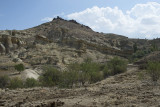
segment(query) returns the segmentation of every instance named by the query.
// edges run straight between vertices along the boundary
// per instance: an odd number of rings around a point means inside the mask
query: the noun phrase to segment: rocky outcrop
[[[6,36],[5,38],[4,36],[4,44],[6,48],[6,53],[9,53],[11,48],[13,47],[12,41],[10,36]]]
[[[95,43],[91,43],[84,40],[80,40],[75,38],[68,38],[70,39],[66,38],[66,39],[64,38],[62,42],[64,44],[68,45],[72,47],[74,47],[79,50],[80,50],[85,53],[86,49],[90,49],[99,51],[106,54],[116,55],[124,57],[127,57],[133,53],[133,50],[122,50],[114,48],[107,46],[109,47],[101,45]]]
[[[41,35],[40,35],[36,35],[35,38],[35,42],[38,43],[50,43],[53,42],[46,37]]]
[[[24,41],[17,37],[12,36],[5,34],[0,34],[0,38],[1,48],[1,52],[4,53],[10,53],[10,51],[17,49],[19,47],[21,47],[25,45],[26,43]]]
[[[6,50],[5,46],[1,43],[0,44],[0,53],[3,54],[7,51]]]

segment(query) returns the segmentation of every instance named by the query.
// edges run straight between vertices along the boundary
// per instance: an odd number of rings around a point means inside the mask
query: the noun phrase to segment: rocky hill
[[[0,31],[0,76],[5,75],[9,75],[11,79],[15,77],[21,77],[21,79],[25,79],[31,77],[37,79],[41,73],[43,65],[51,65],[62,71],[65,70],[67,65],[71,63],[77,62],[79,63],[84,62],[85,59],[90,58],[95,62],[100,63],[105,63],[109,61],[115,56],[120,57],[126,60],[129,60],[133,58],[136,60],[135,64],[140,65],[145,63],[150,60],[155,61],[160,61],[160,52],[158,51],[160,47],[160,39],[146,40],[148,39],[131,39],[121,35],[100,33],[94,31],[89,27],[76,22],[75,20],[65,20],[59,17],[58,17],[49,22],[45,23],[41,25],[28,29],[22,30],[6,30]],[[91,106],[95,107],[118,106],[122,107],[127,106],[133,106],[131,107],[142,106],[144,107],[149,106],[160,106],[160,95],[159,86],[153,86],[148,82],[149,78],[147,75],[143,80],[144,81],[139,80],[139,71],[137,66],[130,64],[128,67],[127,72],[113,76],[111,76],[104,80],[93,84],[89,84],[84,87],[77,88],[73,89],[57,89],[56,87],[52,88],[40,88],[40,87],[28,89],[18,89],[14,90],[6,89],[0,89],[0,106],[7,106],[26,107],[30,106],[41,107],[56,107],[60,106],[69,107],[86,107]],[[14,69],[14,65],[18,64],[22,62],[25,66],[25,70],[20,74]]]
[[[160,39],[151,40],[143,39],[130,39],[124,36],[113,34],[109,34],[99,33],[94,31],[87,26],[78,23],[74,20],[65,20],[59,17],[58,17],[49,22],[45,23],[41,25],[28,29],[19,31],[17,30],[10,30],[0,31],[0,53],[5,56],[8,56],[9,61],[13,61],[17,62],[20,61],[25,63],[29,65],[28,67],[35,67],[47,64],[53,65],[61,69],[65,69],[65,65],[70,63],[77,62],[82,62],[86,58],[90,57],[94,61],[98,62],[103,63],[107,61],[114,56],[120,56],[118,57],[128,58],[134,52],[133,45],[136,44],[139,50],[150,48],[151,44],[156,43],[159,47]]]

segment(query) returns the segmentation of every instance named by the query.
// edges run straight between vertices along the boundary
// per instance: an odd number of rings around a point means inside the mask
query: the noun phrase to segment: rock
[[[42,35],[36,35],[35,40],[35,42],[40,43],[49,43],[50,41],[48,38]]]
[[[14,57],[13,62],[17,63],[15,62],[24,62],[19,58],[15,58]]]
[[[6,53],[9,53],[11,48],[13,47],[12,40],[11,42],[11,38],[12,37],[8,36],[6,38],[5,36],[5,41]]]
[[[38,74],[36,70],[28,69],[27,69],[22,72],[21,73],[21,77],[24,81],[25,80],[28,78],[33,78],[37,80],[40,74]]]
[[[4,45],[0,43],[0,53],[3,54],[6,52],[6,49]]]

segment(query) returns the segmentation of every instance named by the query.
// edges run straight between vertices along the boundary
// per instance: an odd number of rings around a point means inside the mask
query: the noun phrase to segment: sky
[[[0,5],[0,30],[4,30],[8,29],[11,30],[15,29],[17,30],[21,30],[33,27],[52,20],[55,17],[59,16],[65,19],[69,20],[73,19],[80,23],[91,27],[94,31],[108,33],[113,33],[122,35],[126,36],[130,38],[144,38],[151,39],[159,37],[160,39],[160,0],[1,0]]]

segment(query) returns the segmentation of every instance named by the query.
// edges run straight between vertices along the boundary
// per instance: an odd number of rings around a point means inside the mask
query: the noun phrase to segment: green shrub
[[[1,76],[0,79],[0,88],[6,88],[8,84],[9,80],[9,77],[5,75],[6,76]]]
[[[85,62],[81,64],[81,71],[86,72],[96,72],[101,70],[101,65],[97,63],[93,62]]]
[[[157,45],[154,43],[152,43],[151,48],[151,50],[152,52],[157,51],[159,50]]]
[[[119,58],[117,57],[115,57],[107,64],[110,71],[110,73],[108,74],[113,75],[118,74],[126,71],[127,69],[127,62],[126,61]]]
[[[147,68],[147,72],[151,78],[153,80],[151,81],[157,82],[157,81],[160,77],[160,63],[158,62],[149,62]]]
[[[80,71],[81,65],[79,63],[75,62],[76,63],[72,63],[67,66],[68,71]]]
[[[89,59],[87,60],[83,63],[81,65],[81,69],[80,69],[82,72],[84,76],[85,74],[85,78],[88,78],[85,80],[87,80],[91,83],[93,83],[99,81],[103,79],[103,73],[99,72],[102,70],[102,64],[97,63],[93,62]]]
[[[90,75],[89,79],[90,77],[90,82],[93,83],[100,81],[103,79],[103,73],[99,71],[96,72],[96,71],[92,72],[89,72],[89,77]]]
[[[18,88],[23,88],[24,87],[23,82],[20,78],[16,77],[12,79],[11,79],[9,84],[9,88],[13,89]]]
[[[111,75],[112,75],[111,69],[110,71],[107,65],[105,65],[103,69],[103,77],[105,78]]]
[[[83,83],[82,84],[83,87],[85,83],[90,81],[90,75],[89,74],[84,72],[80,72],[79,75],[79,83]]]
[[[134,43],[133,48],[134,53],[138,50],[137,45],[138,44]]]
[[[117,58],[114,58],[107,64],[106,65],[97,63],[96,62],[92,62],[92,60],[88,58],[84,62],[80,64],[76,63],[72,63],[68,65],[68,69],[65,71],[63,71],[63,72],[56,69],[51,66],[49,66],[45,67],[43,71],[44,71],[40,77],[39,80],[41,84],[41,85],[46,86],[56,86],[54,85],[64,88],[72,88],[73,85],[76,84],[74,85],[80,84],[84,85],[86,82],[90,83],[94,83],[100,81],[105,78],[111,75],[114,75],[118,73],[125,72],[127,67],[127,65],[126,61],[120,59],[116,57]]]
[[[61,73],[60,71],[51,66],[46,66],[48,67],[44,67],[43,72],[39,79],[40,79],[41,84],[45,86],[53,86],[58,85],[61,79],[62,74]]]
[[[62,79],[61,77],[60,87],[63,87],[72,88],[73,84],[77,84],[78,82],[79,76],[78,71],[65,71],[62,73],[62,77],[61,75]]]
[[[27,78],[25,82],[25,87],[30,88],[30,87],[34,87],[38,86],[38,81],[36,79],[32,78]]]
[[[23,71],[24,71],[25,68],[23,64],[18,64],[13,67],[18,71],[19,71],[19,73]]]

